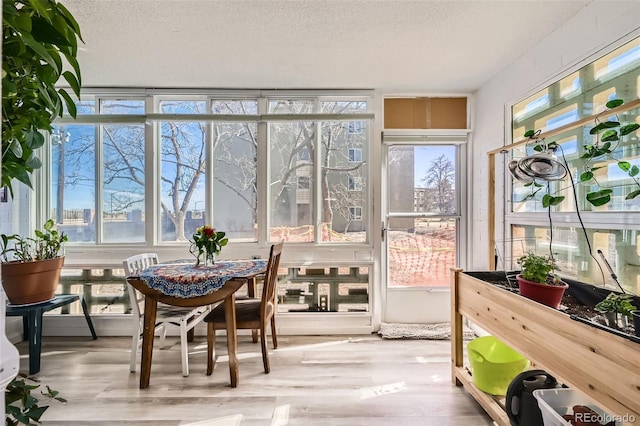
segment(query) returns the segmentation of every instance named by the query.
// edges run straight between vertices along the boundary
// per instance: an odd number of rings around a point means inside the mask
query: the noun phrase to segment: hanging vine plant
[[[583,145],[584,152],[580,159],[584,160],[577,180],[581,183],[593,182],[597,186],[596,190],[591,191],[586,194],[586,200],[591,204],[596,207],[605,205],[610,202],[613,189],[609,188],[603,188],[597,178],[596,171],[608,165],[595,165],[598,160],[615,162],[620,170],[626,174],[637,188],[627,194],[625,200],[635,199],[640,196],[640,167],[622,158],[616,158],[616,152],[626,137],[639,129],[640,124],[636,123],[622,125],[616,115],[613,120],[603,121],[599,117],[606,116],[609,111],[624,104],[623,100],[615,99],[606,103],[607,109],[596,116],[594,126],[590,131],[590,135],[596,135],[596,141],[592,144]],[[558,179],[541,179],[546,185],[540,182],[535,178],[522,173],[514,160],[510,167],[512,175],[523,183],[525,187],[530,187],[531,191],[522,201],[535,198],[538,193],[546,186],[548,191],[542,198],[542,206],[546,208],[560,204],[566,197],[549,192],[549,181]],[[538,138],[542,131],[528,130],[523,135],[536,145],[532,148],[538,153],[531,157],[546,155],[549,162],[557,161],[555,154],[556,150],[561,147],[555,142],[547,143],[544,139]],[[565,167],[570,176],[569,168]],[[571,182],[572,187],[575,182]]]
[[[615,120],[602,121],[598,118],[610,110],[624,104],[624,100],[617,99],[606,102],[607,109],[596,117],[596,124],[590,131],[590,135],[597,135],[597,141],[593,144],[584,146],[585,152],[580,158],[585,159],[584,170],[579,177],[579,182],[595,182],[599,190],[588,192],[585,199],[594,206],[601,206],[610,202],[613,190],[609,188],[601,188],[594,172],[599,169],[607,166],[593,166],[594,161],[600,158],[611,160],[617,163],[618,167],[632,179],[637,188],[626,195],[625,200],[630,200],[640,196],[640,182],[638,178],[640,168],[623,159],[614,158],[614,153],[623,140],[622,138],[634,132],[640,128],[640,124],[636,123],[621,125],[616,114]]]
[[[77,57],[78,40],[82,41],[80,29],[72,14],[61,4],[53,0],[3,0],[2,93],[2,165],[0,187],[8,187],[13,197],[12,181],[15,179],[31,187],[31,173],[43,165],[35,152],[45,141],[42,131],[51,132],[53,120],[63,115],[63,102],[72,118],[76,116],[76,107],[68,91],[55,85],[63,78],[76,96],[80,95],[81,75]],[[63,64],[63,58],[72,69],[66,70]]]

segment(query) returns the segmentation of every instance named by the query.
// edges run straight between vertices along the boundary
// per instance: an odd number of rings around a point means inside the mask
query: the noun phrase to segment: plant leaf
[[[610,189],[602,189],[602,190],[591,192],[587,194],[586,198],[588,202],[597,207],[607,204],[611,201],[611,195],[610,195],[613,191]]]
[[[58,91],[64,100],[67,107],[68,112],[71,117],[75,118],[77,114],[77,111],[75,103],[66,90],[62,89],[58,89],[60,90]]]
[[[535,131],[533,130],[527,130],[524,135],[524,137],[530,138],[531,137],[535,134]]]
[[[44,60],[51,66],[55,68],[57,74],[59,74],[61,70],[59,63],[54,58],[49,50],[45,48],[42,44],[35,40],[31,35],[27,33],[23,33],[22,38],[27,46],[34,50]]]
[[[584,171],[580,176],[580,182],[584,182],[588,181],[592,179],[594,175],[592,171]]]
[[[605,142],[606,141],[615,141],[619,140],[618,134],[616,130],[609,129],[603,133],[601,137],[601,141]]]
[[[633,165],[628,173],[629,175],[629,176],[633,177],[637,175],[640,173],[640,169],[638,166],[634,165]]]
[[[564,196],[559,196],[555,197],[550,195],[551,194],[545,194],[542,199],[542,204],[544,208],[548,208],[550,206],[555,206],[561,203],[565,198]]]
[[[625,161],[619,161],[617,164],[620,169],[626,172],[629,172],[631,165],[629,162]]]
[[[620,136],[624,136],[627,135],[640,128],[640,124],[636,123],[632,123],[634,124],[630,124],[622,126],[619,130]]]
[[[606,107],[610,109],[617,107],[625,103],[624,102],[622,99],[614,99],[612,100],[611,100],[606,103]]]
[[[23,148],[21,144],[16,140],[15,139],[9,143],[9,150],[18,158],[22,158],[23,152]]]
[[[636,190],[626,195],[625,200],[630,200],[636,198],[639,194],[640,196],[640,190]]]
[[[70,46],[70,40],[57,30],[56,27],[52,25],[46,20],[39,17],[33,17],[33,28],[32,33],[35,40],[43,43],[54,44],[60,46]]]

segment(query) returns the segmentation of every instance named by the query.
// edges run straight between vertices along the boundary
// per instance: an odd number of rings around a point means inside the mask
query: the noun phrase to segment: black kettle
[[[558,387],[558,383],[555,378],[544,370],[530,370],[522,373],[515,377],[511,382],[507,390],[505,402],[505,409],[510,420],[512,426],[543,426],[543,418],[536,399],[533,395],[533,391],[537,389],[548,389]]]

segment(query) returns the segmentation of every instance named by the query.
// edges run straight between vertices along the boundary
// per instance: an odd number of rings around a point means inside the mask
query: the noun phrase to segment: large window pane
[[[102,208],[103,226],[102,240],[107,243],[136,242],[145,242],[145,186],[145,129],[143,124],[129,125],[114,124],[101,126],[103,153],[102,171],[103,175],[103,204]],[[100,110],[102,114],[145,114],[145,101],[140,99],[106,99],[101,101]]]
[[[321,187],[323,204],[322,209],[322,241],[343,242],[363,242],[367,240],[368,209],[367,182],[367,159],[368,122],[358,121],[341,121],[339,122],[323,122],[321,128]]]
[[[293,122],[273,123],[269,124],[270,167],[270,206],[271,210],[270,241],[278,241],[283,239],[287,241],[308,242],[314,241],[313,213],[314,209],[314,183],[313,174],[316,133],[316,124],[312,122]],[[298,187],[299,178],[304,178],[310,188]]]
[[[145,242],[145,236],[145,132],[144,125],[106,125],[102,127],[103,149],[103,242]]]
[[[95,184],[96,180],[95,159],[95,125],[61,125],[54,126],[51,137],[52,143],[52,174],[54,178],[52,184],[52,209],[51,216],[55,218],[60,230],[67,234],[70,242],[96,242],[95,205]]]
[[[214,159],[214,204],[213,221],[214,227],[226,231],[229,238],[240,239],[247,241],[257,241],[257,188],[256,184],[257,154],[257,123],[215,123],[213,127]]]
[[[162,241],[185,241],[190,238],[196,228],[203,224],[203,216],[194,217],[192,210],[196,206],[190,200],[197,200],[204,201],[205,187],[205,141],[206,127],[205,123],[196,122],[168,121],[160,123],[161,167],[161,194],[160,237]],[[161,103],[162,112],[183,113],[197,114],[206,111],[206,103],[202,101],[169,101]]]
[[[394,146],[389,148],[389,178],[393,183],[395,190],[389,192],[389,212],[406,213],[420,212],[448,215],[457,214],[456,175],[456,147],[451,145],[425,145],[423,146]],[[412,189],[407,191],[406,187]]]

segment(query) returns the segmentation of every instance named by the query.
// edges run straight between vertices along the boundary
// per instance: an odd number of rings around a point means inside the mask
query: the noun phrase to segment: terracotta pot
[[[552,285],[542,284],[526,280],[520,275],[516,276],[519,285],[520,293],[523,296],[556,309],[558,308],[562,299],[564,293],[569,285],[561,281],[559,285]]]
[[[1,270],[2,284],[6,294],[11,304],[17,305],[30,304],[47,301],[54,297],[59,283],[60,273],[64,263],[64,257],[57,257],[59,258],[29,262],[9,262],[1,265]]]

